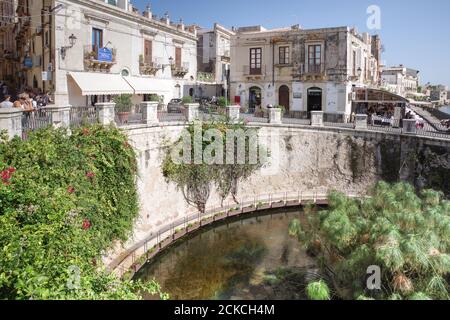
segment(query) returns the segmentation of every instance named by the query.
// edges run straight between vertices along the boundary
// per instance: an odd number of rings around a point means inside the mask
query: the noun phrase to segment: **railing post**
[[[49,106],[42,108],[47,112],[48,112],[52,125],[56,128],[69,128],[70,126],[70,114],[71,106],[69,105],[67,106],[62,107],[56,106]]]
[[[274,124],[281,124],[282,122],[281,111],[283,111],[279,108],[270,108],[268,109],[269,113],[269,123]]]
[[[367,127],[368,116],[365,114],[357,114],[355,117],[355,129],[358,130],[367,130],[368,126]]]
[[[197,103],[192,103],[188,104],[184,104],[184,105],[186,109],[186,119],[188,122],[192,122],[199,119],[199,104]]]
[[[226,109],[226,113],[230,123],[236,123],[239,121],[240,117],[240,106],[238,105],[234,105],[230,106],[227,106]]]
[[[324,125],[324,115],[323,111],[311,111],[311,126],[323,127]]]
[[[97,112],[99,123],[106,126],[109,125],[115,125],[115,103],[113,102],[109,102],[107,103],[99,103],[95,104],[95,105]]]
[[[155,124],[159,122],[157,110],[158,106],[158,102],[143,102],[141,103],[143,123],[148,124]]]
[[[0,108],[0,131],[6,130],[9,137],[11,139],[16,136],[22,137],[22,110],[15,108]]]
[[[402,132],[408,134],[415,134],[417,133],[416,120],[414,119],[403,119],[403,127]]]

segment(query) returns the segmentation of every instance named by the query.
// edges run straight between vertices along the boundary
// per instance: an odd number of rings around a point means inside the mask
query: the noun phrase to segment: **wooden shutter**
[[[144,50],[144,62],[148,64],[150,64],[152,61],[152,41],[148,40],[145,40]]]
[[[175,62],[176,66],[181,66],[182,56],[182,48],[178,47],[176,47],[175,52]]]

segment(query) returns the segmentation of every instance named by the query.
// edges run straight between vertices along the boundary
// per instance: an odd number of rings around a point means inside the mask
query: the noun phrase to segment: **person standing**
[[[0,103],[0,108],[13,108],[14,104],[9,100],[11,100],[11,96],[9,95],[5,95],[5,97],[4,101]]]

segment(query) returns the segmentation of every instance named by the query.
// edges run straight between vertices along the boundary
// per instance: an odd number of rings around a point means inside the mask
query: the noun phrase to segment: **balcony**
[[[183,78],[189,71],[189,63],[183,63],[182,65],[174,64],[171,65],[172,73],[173,76],[179,78]]]
[[[149,62],[145,61],[144,56],[140,55],[139,59],[140,73],[144,75],[156,75],[157,72],[162,69],[162,65],[159,61],[161,60],[157,58],[153,59],[153,61]]]
[[[96,47],[90,45],[84,47],[84,57],[85,69],[91,71],[110,72],[111,68],[116,64],[116,56],[117,52],[116,49],[111,49],[111,57],[106,57],[99,53],[100,50]]]
[[[197,72],[197,80],[201,82],[215,83],[215,75],[214,73],[202,72]]]
[[[323,63],[321,64],[307,64],[305,65],[303,64],[299,67],[295,71],[293,76],[300,79],[302,81],[319,81],[326,80],[327,76],[325,71],[325,67]]]
[[[248,65],[247,65],[243,67],[243,76],[249,78],[261,78],[265,77],[266,73],[266,67],[267,66],[263,65],[259,68],[252,68]]]

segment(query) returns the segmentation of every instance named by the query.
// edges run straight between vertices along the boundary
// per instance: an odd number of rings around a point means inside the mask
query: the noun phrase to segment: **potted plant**
[[[116,104],[116,112],[120,123],[128,123],[129,119],[129,116],[132,104],[131,99],[132,95],[130,94],[122,94],[117,96],[116,95],[113,99],[113,100]]]

